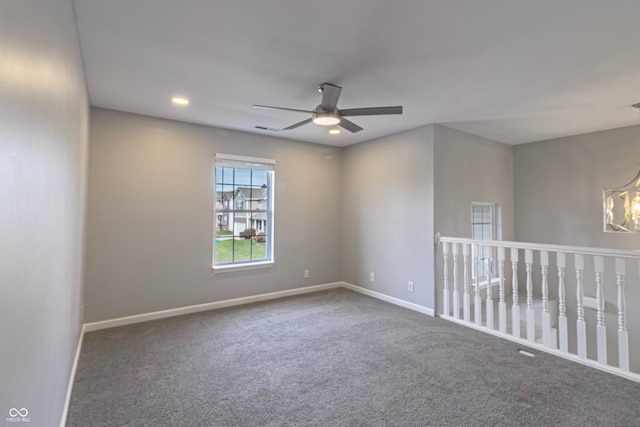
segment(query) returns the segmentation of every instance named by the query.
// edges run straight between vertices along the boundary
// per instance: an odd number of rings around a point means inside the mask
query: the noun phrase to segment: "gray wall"
[[[4,421],[12,407],[28,409],[32,426],[50,426],[59,424],[63,411],[68,382],[79,338],[81,322],[81,293],[88,113],[88,104],[71,0],[41,0],[3,2],[0,23],[0,419]]]
[[[341,149],[291,141],[271,137],[231,131],[101,109],[92,109],[91,119],[89,161],[85,321],[91,322],[144,313],[339,281],[341,260],[340,233]],[[216,273],[212,272],[213,202],[213,176],[215,152],[275,159],[275,265],[269,268],[236,272]],[[310,269],[310,279],[303,279],[303,269]]]
[[[435,231],[447,236],[471,238],[471,202],[499,203],[501,210],[503,240],[514,240],[514,220],[513,147],[470,134],[439,125],[434,125],[434,150],[436,161],[434,167],[434,185]],[[435,277],[438,292],[443,284],[442,248],[438,245],[437,250]],[[436,299],[438,308],[441,304],[441,293],[437,292]]]
[[[640,249],[640,234],[603,233],[603,189],[621,186],[630,181],[638,171],[640,159],[640,125],[515,146],[514,151],[514,162],[516,238],[521,241],[635,250]],[[640,355],[640,311],[636,308],[640,299],[638,268],[627,267],[627,322],[629,326],[631,354]],[[617,291],[613,274],[613,265],[605,265],[605,297],[607,304],[606,324],[609,336],[608,349],[610,360],[617,357],[617,341],[614,336],[617,328],[616,309]],[[569,325],[571,331],[575,330],[575,275],[572,257],[567,262],[567,293]],[[585,260],[585,295],[594,297],[596,292],[592,261],[588,256]],[[590,328],[595,324],[595,312],[588,309],[585,315]],[[595,357],[595,336],[588,339],[590,357]],[[550,297],[556,298],[555,277],[551,275]],[[637,373],[640,369],[640,356],[630,362]],[[557,261],[552,256],[551,265],[554,269]]]
[[[603,233],[602,192],[604,188],[613,188],[626,184],[635,176],[640,166],[640,125],[515,146],[514,151],[514,163],[516,236],[518,240],[536,242],[625,249],[640,249],[640,235]]]
[[[342,219],[342,279],[349,283],[424,306],[433,308],[433,140],[433,126],[420,128],[344,148],[343,166]],[[408,292],[407,281],[414,281],[414,293]],[[370,281],[370,272],[375,272],[375,282]]]
[[[474,135],[439,125],[434,125],[434,153],[436,160],[434,167],[435,184],[434,191],[435,221],[435,230],[443,235],[471,238],[471,202],[486,202],[499,204],[502,212],[502,240],[512,240],[514,236],[514,227],[513,214],[514,210],[513,159],[513,147]]]

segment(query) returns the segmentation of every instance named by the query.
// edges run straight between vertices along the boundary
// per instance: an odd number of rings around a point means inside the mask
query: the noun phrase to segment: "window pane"
[[[483,207],[482,212],[483,210],[483,217],[482,222],[486,224],[490,224],[492,222],[491,217],[491,208],[489,207]]]
[[[234,178],[234,173],[233,168],[225,167],[221,167],[217,166],[215,173],[216,180],[216,184],[233,184]]]
[[[266,213],[251,213],[251,227],[254,231],[254,235],[258,236],[258,235],[266,233]]]
[[[255,188],[266,187],[267,185],[267,176],[268,172],[265,170],[253,170],[251,185],[251,186]]]
[[[235,212],[233,215],[233,235],[236,237],[240,237],[243,232],[247,229],[247,223],[246,216],[247,214],[243,212]]]
[[[266,183],[264,186],[258,187],[253,187],[251,191],[251,205],[250,210],[262,210],[266,209],[268,193]]]
[[[482,233],[482,225],[480,224],[473,224],[472,227],[472,238],[475,239],[482,239],[483,234]]]
[[[234,240],[230,237],[216,237],[215,244],[215,263],[224,263],[233,261],[233,252]]]
[[[251,185],[252,170],[250,169],[235,168],[235,177],[234,184],[239,187],[250,187]]]
[[[215,166],[215,192],[214,215],[215,228],[214,263],[239,263],[270,259],[271,254],[270,229],[269,220],[272,208],[271,204],[269,186],[272,182],[273,170],[253,169],[246,167],[233,167],[219,165]]]
[[[267,259],[266,242],[266,234],[264,237],[263,235],[264,241],[260,243],[260,237],[256,237],[256,238],[252,240],[252,260],[262,260]]]
[[[478,206],[473,206],[472,209],[472,223],[481,223],[482,221],[482,213],[481,208],[480,210]]]
[[[233,233],[232,224],[233,226],[233,213],[222,211],[224,212],[216,212],[216,237],[220,237],[231,236]]]
[[[251,259],[250,252],[251,248],[250,239],[245,239],[236,239],[234,243],[234,261],[247,261]]]
[[[492,227],[489,225],[484,225],[483,227],[483,231],[482,238],[485,240],[492,240],[493,236],[492,235]]]

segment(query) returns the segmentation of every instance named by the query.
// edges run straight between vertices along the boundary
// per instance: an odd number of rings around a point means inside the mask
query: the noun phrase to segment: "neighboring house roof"
[[[227,191],[225,192],[216,192],[218,197],[217,201],[220,202],[224,201],[225,200],[231,200],[233,197],[234,192],[232,191]]]
[[[245,187],[238,187],[236,191],[236,195],[241,194],[244,199],[249,200],[267,200],[267,188],[264,186],[259,188]]]

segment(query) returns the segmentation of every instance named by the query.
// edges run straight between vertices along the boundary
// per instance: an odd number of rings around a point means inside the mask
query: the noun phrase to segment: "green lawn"
[[[266,244],[259,244],[251,240],[241,239],[221,239],[215,243],[215,259],[216,263],[221,263],[235,261],[244,261],[266,259]]]

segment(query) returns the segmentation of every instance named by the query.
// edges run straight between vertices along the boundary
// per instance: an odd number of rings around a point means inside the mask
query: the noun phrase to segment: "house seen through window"
[[[221,267],[248,266],[273,261],[273,190],[274,160],[222,154],[216,154],[215,165],[215,197],[214,216],[215,226],[213,267]]]

